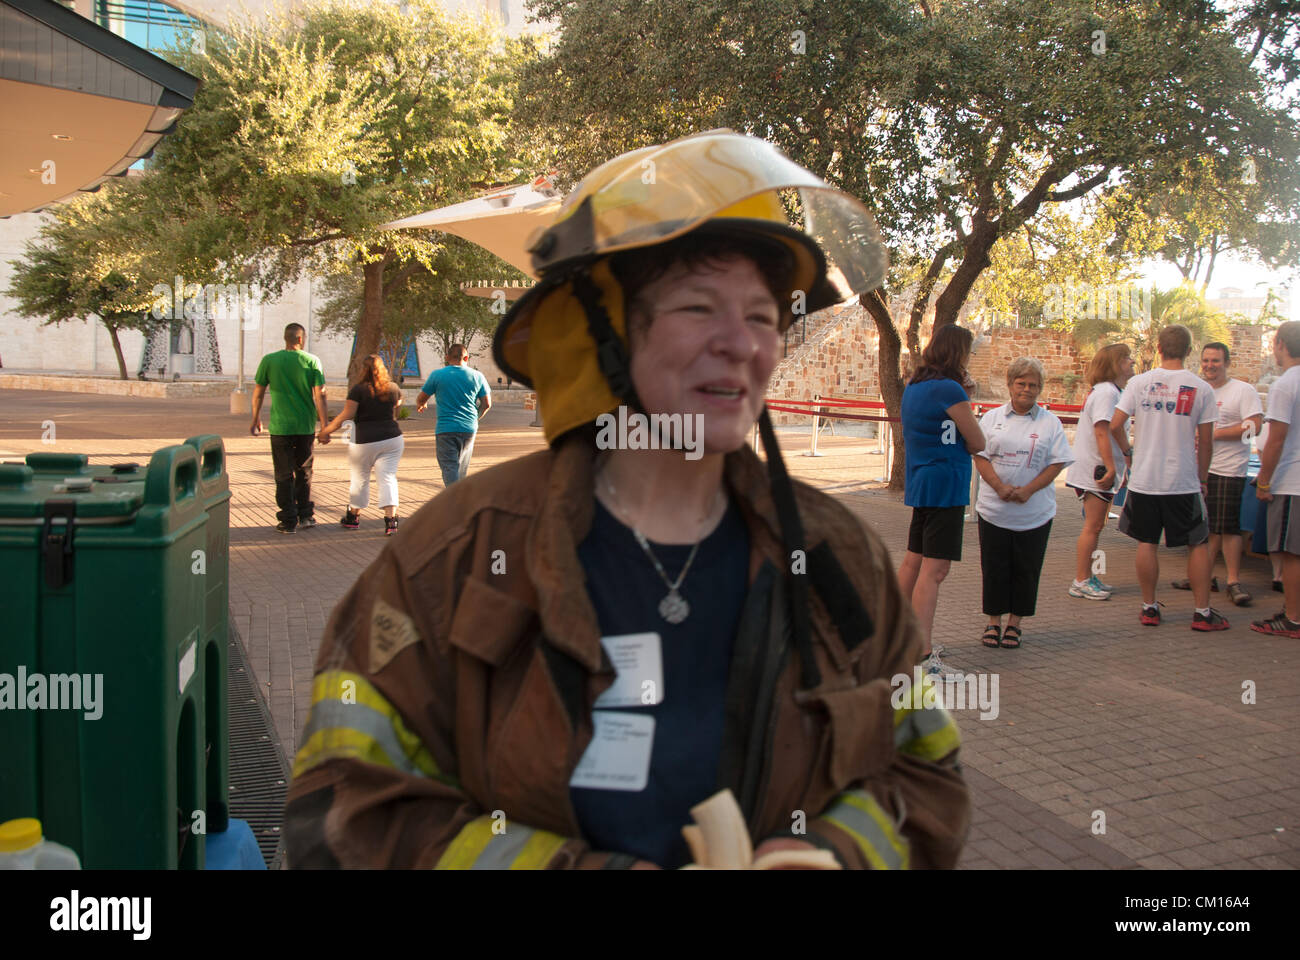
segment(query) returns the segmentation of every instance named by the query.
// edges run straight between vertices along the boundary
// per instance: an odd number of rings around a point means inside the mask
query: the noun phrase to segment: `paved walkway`
[[[1300,643],[1251,633],[1247,620],[1280,608],[1265,560],[1248,559],[1242,581],[1257,599],[1251,610],[1237,610],[1216,594],[1233,626],[1227,632],[1204,634],[1190,631],[1191,595],[1163,589],[1167,621],[1158,629],[1140,627],[1131,543],[1109,525],[1101,538],[1116,596],[1103,604],[1066,597],[1080,517],[1074,497],[1058,487],[1059,511],[1043,576],[1038,616],[1026,622],[1025,646],[1017,651],[982,648],[978,544],[973,523],[967,527],[965,557],[942,587],[935,634],[956,668],[999,675],[998,718],[981,720],[976,709],[959,712],[966,774],[975,798],[974,826],[961,866],[969,868],[1044,867],[1300,867],[1300,764],[1295,751],[1300,724]],[[232,486],[231,609],[283,743],[291,751],[307,715],[314,650],[333,604],[383,546],[382,525],[372,507],[357,533],[338,528],[348,486],[346,447],[340,440],[318,450],[313,488],[321,527],[286,537],[275,532],[269,440],[247,435],[245,418],[229,416],[223,399],[169,401],[1,390],[0,457],[11,459],[38,449],[89,453],[106,461],[145,460],[156,448],[200,432],[225,436]],[[808,434],[783,433],[790,471],[838,497],[879,530],[897,559],[904,546],[909,513],[898,498],[871,481],[882,472],[873,441],[850,437],[821,439],[822,458],[804,458]],[[408,421],[400,487],[407,514],[441,489],[430,417]],[[539,448],[542,436],[520,408],[494,407],[475,448],[474,470]],[[1162,550],[1162,583],[1184,574],[1181,552]],[[55,421],[56,445],[41,444],[42,422]],[[1256,704],[1241,703],[1246,680],[1256,687]],[[1101,812],[1106,833],[1093,834]]]

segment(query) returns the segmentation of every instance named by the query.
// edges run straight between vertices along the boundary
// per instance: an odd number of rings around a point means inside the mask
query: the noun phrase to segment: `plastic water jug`
[[[80,864],[76,852],[62,845],[44,840],[40,821],[33,818],[20,818],[0,824],[0,870],[21,870],[25,869],[48,870],[80,870]]]

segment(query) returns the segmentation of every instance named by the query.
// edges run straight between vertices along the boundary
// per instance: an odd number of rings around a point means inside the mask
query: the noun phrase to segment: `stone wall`
[[[805,343],[791,342],[789,353],[775,368],[768,390],[769,398],[811,400],[816,396],[866,395],[879,400],[878,341],[873,322],[865,310],[856,304],[832,308],[809,317],[809,336]],[[994,327],[975,342],[968,371],[976,383],[976,400],[1008,400],[1005,373],[1010,361],[1023,356],[1032,356],[1044,364],[1047,377],[1041,400],[1052,403],[1082,404],[1088,392],[1086,369],[1093,352],[1076,347],[1070,332],[1029,328]],[[1233,353],[1229,375],[1260,386],[1263,395],[1276,371],[1272,359],[1273,328],[1245,324],[1232,326],[1229,345]],[[773,413],[774,424],[809,425],[808,416]],[[1199,375],[1199,351],[1195,349],[1186,362],[1187,369]],[[910,355],[904,346],[902,357],[903,376],[910,370]],[[928,331],[923,331],[922,344],[928,342]]]
[[[201,381],[152,381],[124,380],[83,375],[69,376],[30,374],[0,374],[0,389],[20,389],[159,398],[182,398],[227,396],[234,386],[230,380]]]
[[[767,396],[771,398],[811,400],[816,396],[867,395],[874,399],[879,397],[877,338],[874,322],[863,308],[856,303],[848,306],[838,305],[809,317],[809,334],[806,342],[798,343],[796,336],[798,324],[793,328],[789,353],[777,366],[770,381]],[[807,416],[773,413],[774,423],[807,425],[811,422]]]
[[[968,370],[977,385],[976,400],[1009,400],[1005,371],[1014,359],[1026,356],[1038,359],[1046,370],[1046,380],[1041,398],[1044,402],[1063,403],[1081,403],[1088,389],[1084,376],[1090,355],[1081,353],[1068,332],[1039,329],[996,327],[975,342]]]
[[[1272,352],[1275,329],[1267,326],[1239,324],[1230,326],[1231,335],[1228,342],[1232,353],[1229,376],[1255,383],[1268,374],[1277,372],[1273,361]],[[1199,354],[1196,354],[1196,366],[1199,371]]]

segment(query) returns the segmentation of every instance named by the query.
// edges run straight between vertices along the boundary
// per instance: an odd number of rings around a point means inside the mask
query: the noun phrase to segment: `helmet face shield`
[[[877,288],[884,283],[889,264],[888,255],[876,223],[864,205],[846,194],[836,190],[817,189],[799,191],[804,220],[804,231],[821,249],[826,257],[828,269],[827,281],[838,291],[840,301]]]
[[[769,142],[727,131],[714,131],[624,155],[606,163],[587,176],[561,206],[554,224],[529,243],[535,271],[541,276],[565,263],[666,242],[718,217],[761,219],[803,230],[822,248],[842,299],[878,287],[883,282],[889,259],[871,214],[864,205],[790,160]],[[803,225],[791,224],[783,211],[778,194],[795,190]]]

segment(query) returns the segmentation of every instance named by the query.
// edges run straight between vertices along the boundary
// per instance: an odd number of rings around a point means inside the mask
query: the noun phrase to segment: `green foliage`
[[[384,327],[381,349],[396,350],[410,338],[435,340],[443,353],[454,343],[462,343],[472,349],[475,339],[489,339],[503,311],[493,312],[493,300],[465,295],[459,287],[463,281],[485,279],[500,282],[526,280],[523,275],[473,243],[451,235],[441,235],[441,245],[429,269],[416,261],[405,265],[394,262],[385,266],[383,285],[389,292],[385,302]],[[325,278],[322,291],[326,301],[317,314],[321,331],[349,335],[357,329],[364,306],[364,282],[359,266],[348,271],[331,274]],[[392,285],[393,279],[405,271],[406,275],[400,284]]]
[[[531,167],[522,140],[507,133],[514,98],[513,66],[529,57],[530,42],[510,39],[489,22],[448,15],[436,0],[410,0],[402,12],[394,5],[315,0],[261,21],[234,22],[226,35],[210,40],[205,55],[179,50],[174,58],[203,81],[193,107],[155,153],[150,181],[153,204],[151,267],[162,278],[177,272],[201,282],[255,281],[272,297],[305,272],[319,279],[372,264],[362,311],[352,314],[361,352],[371,352],[383,334],[384,309],[408,277],[436,268],[445,238],[428,230],[380,231],[381,223],[461,200],[518,178]]]
[[[1210,306],[1196,287],[1189,283],[1164,291],[1153,287],[1144,295],[1144,306],[1149,306],[1149,313],[1108,318],[1089,314],[1071,321],[1076,343],[1094,349],[1106,343],[1124,341],[1133,348],[1135,362],[1139,371],[1149,370],[1156,365],[1157,343],[1160,330],[1172,324],[1180,324],[1188,328],[1192,335],[1193,347],[1215,340],[1226,342],[1230,340],[1227,317]]]
[[[15,299],[17,314],[40,319],[47,325],[95,317],[109,330],[122,380],[128,377],[118,338],[119,331],[136,330],[147,335],[164,323],[152,317],[152,281],[143,277],[134,243],[134,228],[140,197],[136,179],[128,179],[50,208],[49,217],[34,240],[27,243],[22,257],[12,262],[14,273],[7,293]]]
[[[1003,0],[918,4],[904,0],[755,0],[746,4],[673,0],[539,0],[532,7],[561,27],[554,48],[523,75],[521,111],[535,127],[552,131],[558,165],[573,177],[622,150],[711,127],[727,126],[770,138],[798,162],[862,199],[876,211],[896,261],[891,287],[920,264],[933,284],[952,267],[936,322],[952,320],[1000,239],[1012,236],[1046,207],[1128,186],[1139,195],[1175,175],[1188,160],[1208,153],[1230,159],[1260,150],[1281,198],[1297,183],[1295,131],[1285,112],[1265,103],[1269,87],[1242,50],[1227,18],[1204,4],[1075,0]],[[796,29],[805,33],[806,51],[795,53]],[[1098,29],[1106,32],[1104,53],[1095,52]],[[923,303],[931,293],[923,281],[916,290]]]
[[[1077,217],[1058,209],[1045,210],[1018,230],[1001,238],[992,250],[990,267],[982,274],[972,290],[972,299],[980,303],[982,310],[1005,325],[1015,316],[1020,327],[1043,327],[1070,330],[1075,322],[1068,318],[1044,319],[1044,307],[1051,285],[1064,286],[1080,280],[1099,286],[1122,285],[1134,280],[1135,254],[1113,254],[1115,224],[1101,204],[1093,203]]]

